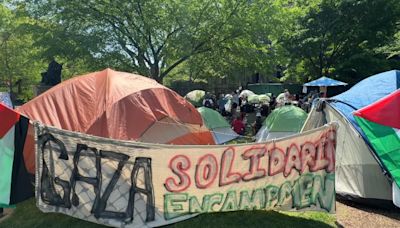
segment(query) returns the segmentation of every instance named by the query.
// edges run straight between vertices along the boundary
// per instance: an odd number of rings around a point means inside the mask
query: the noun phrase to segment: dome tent
[[[336,164],[336,192],[341,196],[354,200],[381,206],[389,202],[391,204],[393,194],[391,183],[386,176],[388,172],[382,163],[378,153],[373,148],[373,144],[369,142],[368,137],[357,122],[354,114],[363,110],[363,108],[377,102],[400,88],[400,71],[396,70],[392,70],[368,77],[355,85],[349,90],[329,99],[321,100],[310,112],[309,116],[304,125],[302,131],[310,130],[323,125],[328,122],[336,121],[340,124],[337,133]],[[388,115],[395,115],[394,111]]]
[[[185,99],[187,100],[196,107],[198,107],[202,106],[203,100],[205,98],[206,92],[203,90],[195,90],[191,91],[184,96]]]
[[[68,130],[75,131],[108,138],[156,143],[185,144],[215,144],[211,134],[203,124],[201,116],[193,106],[175,92],[167,88],[153,80],[139,75],[105,69],[105,70],[88,74],[70,79],[52,88],[16,110],[32,120],[37,120],[45,124]]]
[[[256,135],[256,141],[259,142],[267,141],[268,139],[279,138],[299,133],[304,123],[307,118],[307,113],[299,107],[292,105],[286,105],[273,110],[263,123],[263,125]]]
[[[203,107],[201,107],[197,109],[201,115],[205,124],[210,131],[211,131],[215,141],[218,144],[222,144],[226,142],[230,141],[240,136],[237,133],[232,130],[230,125],[227,121],[221,114],[214,110],[209,108]]]

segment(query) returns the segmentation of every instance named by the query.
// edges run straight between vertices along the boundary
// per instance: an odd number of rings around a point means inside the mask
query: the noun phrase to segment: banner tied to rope
[[[329,124],[317,129],[286,138],[262,143],[213,146],[181,146],[139,143],[102,138],[40,125],[36,122],[35,127],[36,153],[36,198],[39,209],[45,212],[56,212],[66,214],[77,218],[110,226],[121,227],[151,227],[169,224],[188,219],[200,213],[221,212],[244,210],[314,210],[335,213],[335,167],[336,125]]]

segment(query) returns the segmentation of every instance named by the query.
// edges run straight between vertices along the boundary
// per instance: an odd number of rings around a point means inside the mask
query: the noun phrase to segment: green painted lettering
[[[265,197],[264,190],[262,189],[255,189],[254,191],[253,189],[251,196],[250,196],[248,191],[242,191],[240,192],[240,196],[239,209],[242,210],[248,210],[261,209],[265,208]]]
[[[275,206],[274,200],[275,201],[277,201],[278,197],[279,189],[277,186],[272,185],[268,185],[265,189],[266,207],[266,208],[270,208]]]
[[[237,200],[236,191],[229,191],[227,194],[221,209],[221,211],[236,211],[237,209]]]
[[[184,205],[184,203],[187,202],[188,196],[188,194],[184,193],[174,193],[172,194],[165,194],[164,197],[164,217],[167,221],[168,220],[187,214],[187,207],[185,210]]]

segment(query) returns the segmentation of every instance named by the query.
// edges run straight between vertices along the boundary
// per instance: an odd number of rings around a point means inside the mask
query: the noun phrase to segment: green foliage
[[[64,34],[68,41],[81,44],[76,52],[72,53],[69,47],[53,45],[49,51],[56,49],[58,53],[64,56],[78,55],[90,53],[100,65],[110,65],[114,68],[130,71],[135,71],[143,75],[150,76],[160,81],[176,67],[187,60],[192,56],[217,49],[223,44],[239,37],[243,31],[241,24],[245,21],[246,14],[251,4],[244,0],[238,1],[229,0],[217,1],[204,0],[198,1],[169,0],[165,1],[156,0],[114,1],[101,0],[95,1],[66,1],[62,0],[48,1],[33,1],[28,1],[29,10],[32,14],[45,19],[56,27],[54,31],[61,30],[55,38],[56,41],[61,39],[60,35]],[[49,39],[44,37],[44,41]]]
[[[382,53],[388,56],[387,58],[389,59],[395,57],[399,58],[400,56],[400,31],[399,31],[393,36],[393,40],[386,45],[382,47],[377,48],[376,50],[378,53]],[[400,28],[400,25],[397,26]]]
[[[32,35],[24,31],[24,25],[33,23],[31,19],[25,16],[23,9],[17,8],[13,11],[3,5],[0,5],[0,86],[2,90],[8,91],[12,91],[18,98],[25,99],[32,97],[33,93],[33,89],[31,85],[37,82],[40,78],[40,72],[44,65],[42,61],[37,61],[37,55],[41,50],[33,45],[33,40]]]
[[[400,49],[400,4],[395,0],[242,0],[200,0],[196,1],[176,0],[135,0],[131,1],[115,0],[68,1],[62,0],[3,0],[0,33],[1,48],[0,65],[1,72],[0,77],[4,83],[11,74],[14,82],[22,77],[26,81],[23,97],[28,98],[32,92],[28,87],[38,82],[41,72],[46,70],[48,61],[54,59],[63,64],[63,79],[77,75],[110,67],[119,70],[139,73],[170,85],[177,80],[208,82],[213,85],[219,81],[245,85],[247,81],[246,77],[259,73],[269,81],[303,82],[325,75],[349,82],[355,82],[366,76],[386,70],[400,67],[399,59]],[[282,78],[278,79],[274,76],[279,68],[285,70]]]
[[[288,51],[288,57],[292,60],[288,70],[289,75],[298,74],[305,81],[326,75],[330,76],[341,75],[343,80],[350,81],[358,80],[361,78],[390,68],[384,57],[373,53],[373,49],[389,42],[395,31],[395,25],[399,18],[399,13],[396,0],[376,0],[372,1],[366,0],[323,0],[317,7],[312,9],[304,16],[300,16],[294,32],[284,37],[284,45]],[[375,64],[375,65],[366,67],[366,63]]]

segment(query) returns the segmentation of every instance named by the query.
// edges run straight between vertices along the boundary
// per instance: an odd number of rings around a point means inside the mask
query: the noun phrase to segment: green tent
[[[251,104],[255,104],[259,103],[259,95],[253,94],[255,95],[249,95],[247,100],[249,100],[247,101]]]
[[[273,110],[263,123],[263,127],[259,131],[256,136],[258,142],[266,141],[267,139],[278,138],[287,136],[298,133],[301,129],[304,123],[307,118],[307,113],[299,107],[292,105],[287,105],[280,107]]]
[[[262,95],[258,95],[258,99],[260,103],[270,102],[270,96],[266,94],[260,94]]]
[[[255,94],[253,95],[249,95],[247,99],[250,104],[252,104],[265,103],[270,101],[270,97],[266,94],[261,94],[259,95]]]
[[[194,90],[186,94],[184,98],[194,105],[195,107],[199,107],[202,106],[202,103],[206,93],[202,90]]]
[[[232,130],[230,125],[224,117],[218,112],[212,109],[204,107],[200,107],[196,110],[201,114],[203,121],[208,129],[210,130],[213,136],[216,143],[218,144],[222,144],[238,137],[240,135],[238,135]]]

